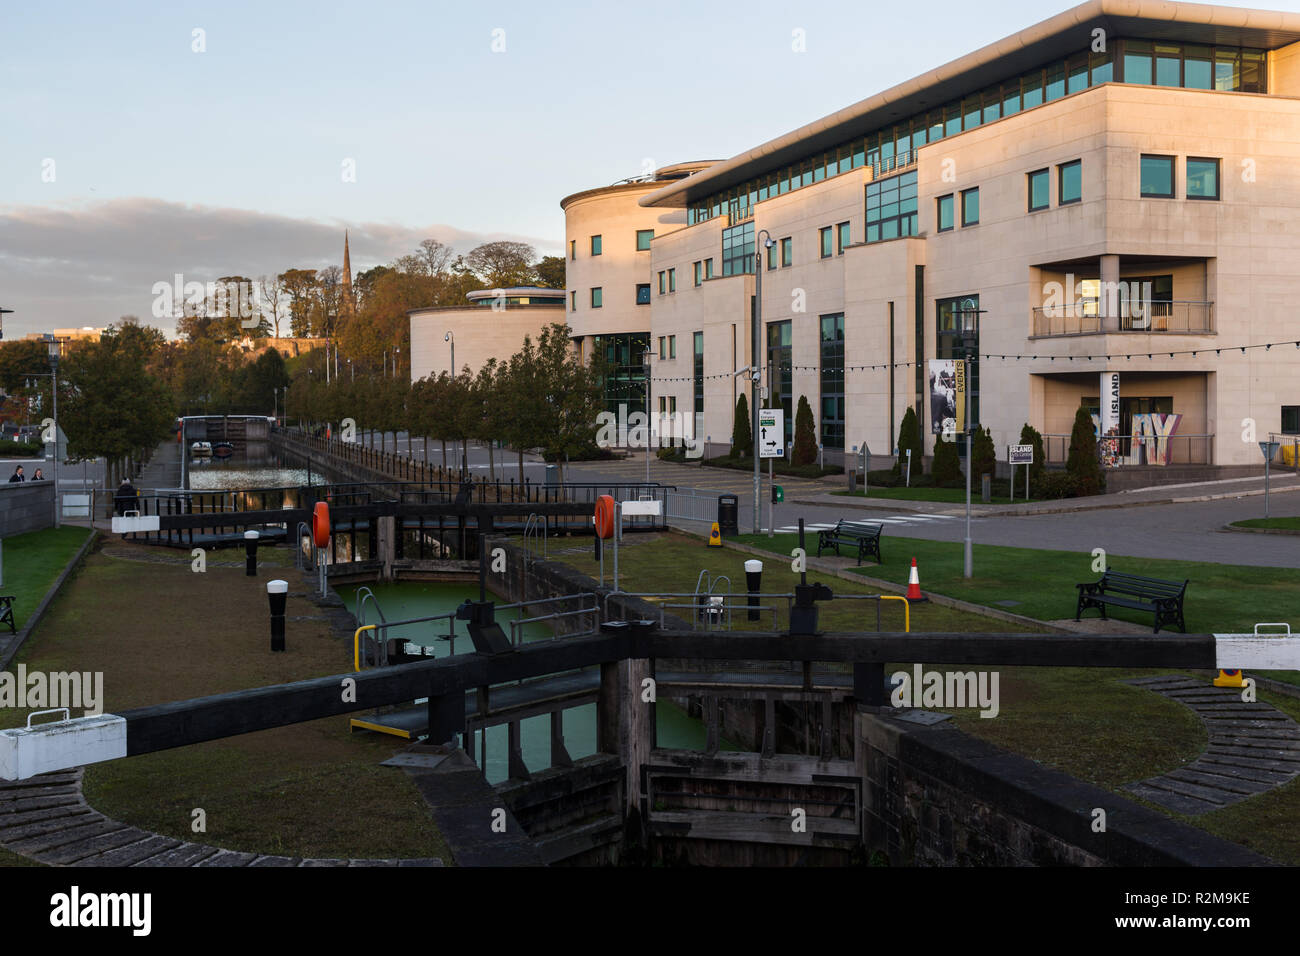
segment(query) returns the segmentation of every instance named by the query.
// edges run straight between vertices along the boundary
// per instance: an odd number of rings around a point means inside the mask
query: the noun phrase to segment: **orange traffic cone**
[[[921,592],[916,558],[913,556],[909,577],[908,588],[906,596],[909,603],[914,602],[924,602],[929,600]]]

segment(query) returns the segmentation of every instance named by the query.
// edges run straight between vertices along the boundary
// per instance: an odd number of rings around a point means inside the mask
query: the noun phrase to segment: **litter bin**
[[[738,496],[733,494],[724,494],[719,496],[718,503],[717,519],[719,526],[720,533],[724,535],[739,535],[738,520]]]
[[[559,482],[558,474],[559,470],[558,465],[548,463],[545,467],[545,484],[549,486],[557,485]]]

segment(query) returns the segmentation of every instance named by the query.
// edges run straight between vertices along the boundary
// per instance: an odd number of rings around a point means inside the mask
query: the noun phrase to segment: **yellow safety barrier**
[[[363,631],[373,631],[377,629],[377,625],[366,625],[358,628],[354,634],[354,669],[357,673],[361,670],[359,652],[359,642],[360,636]]]
[[[910,633],[910,606],[906,597],[898,595],[880,595],[881,600],[898,600],[904,602],[905,622],[905,632]]]

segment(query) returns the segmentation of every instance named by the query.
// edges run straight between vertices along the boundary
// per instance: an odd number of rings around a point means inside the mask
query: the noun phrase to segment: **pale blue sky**
[[[124,311],[148,317],[151,283],[180,271],[200,279],[322,266],[340,260],[343,227],[353,229],[353,269],[391,260],[428,235],[467,250],[485,238],[521,238],[552,254],[563,246],[563,216],[557,203],[566,194],[639,174],[646,159],[660,165],[691,159],[725,158],[1071,7],[1031,0],[980,3],[922,0],[899,4],[754,2],[346,3],[315,2],[13,3],[4,4],[0,95],[0,305],[18,310],[5,323],[6,338],[59,326],[107,324]],[[1229,4],[1297,10],[1297,0]],[[343,160],[356,160],[356,183],[341,182]],[[806,53],[792,51],[793,30],[806,31]],[[192,52],[194,29],[205,30],[206,53]],[[491,51],[496,29],[504,30],[505,52]],[[41,180],[47,159],[54,160],[54,182]]]

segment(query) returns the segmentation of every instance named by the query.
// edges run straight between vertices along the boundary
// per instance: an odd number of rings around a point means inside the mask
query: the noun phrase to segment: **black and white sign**
[[[759,409],[759,459],[783,458],[785,454],[784,439],[784,413],[782,409]]]
[[[1033,464],[1033,445],[1026,444],[1024,445],[1008,445],[1008,462],[1013,465],[1018,464]]]

